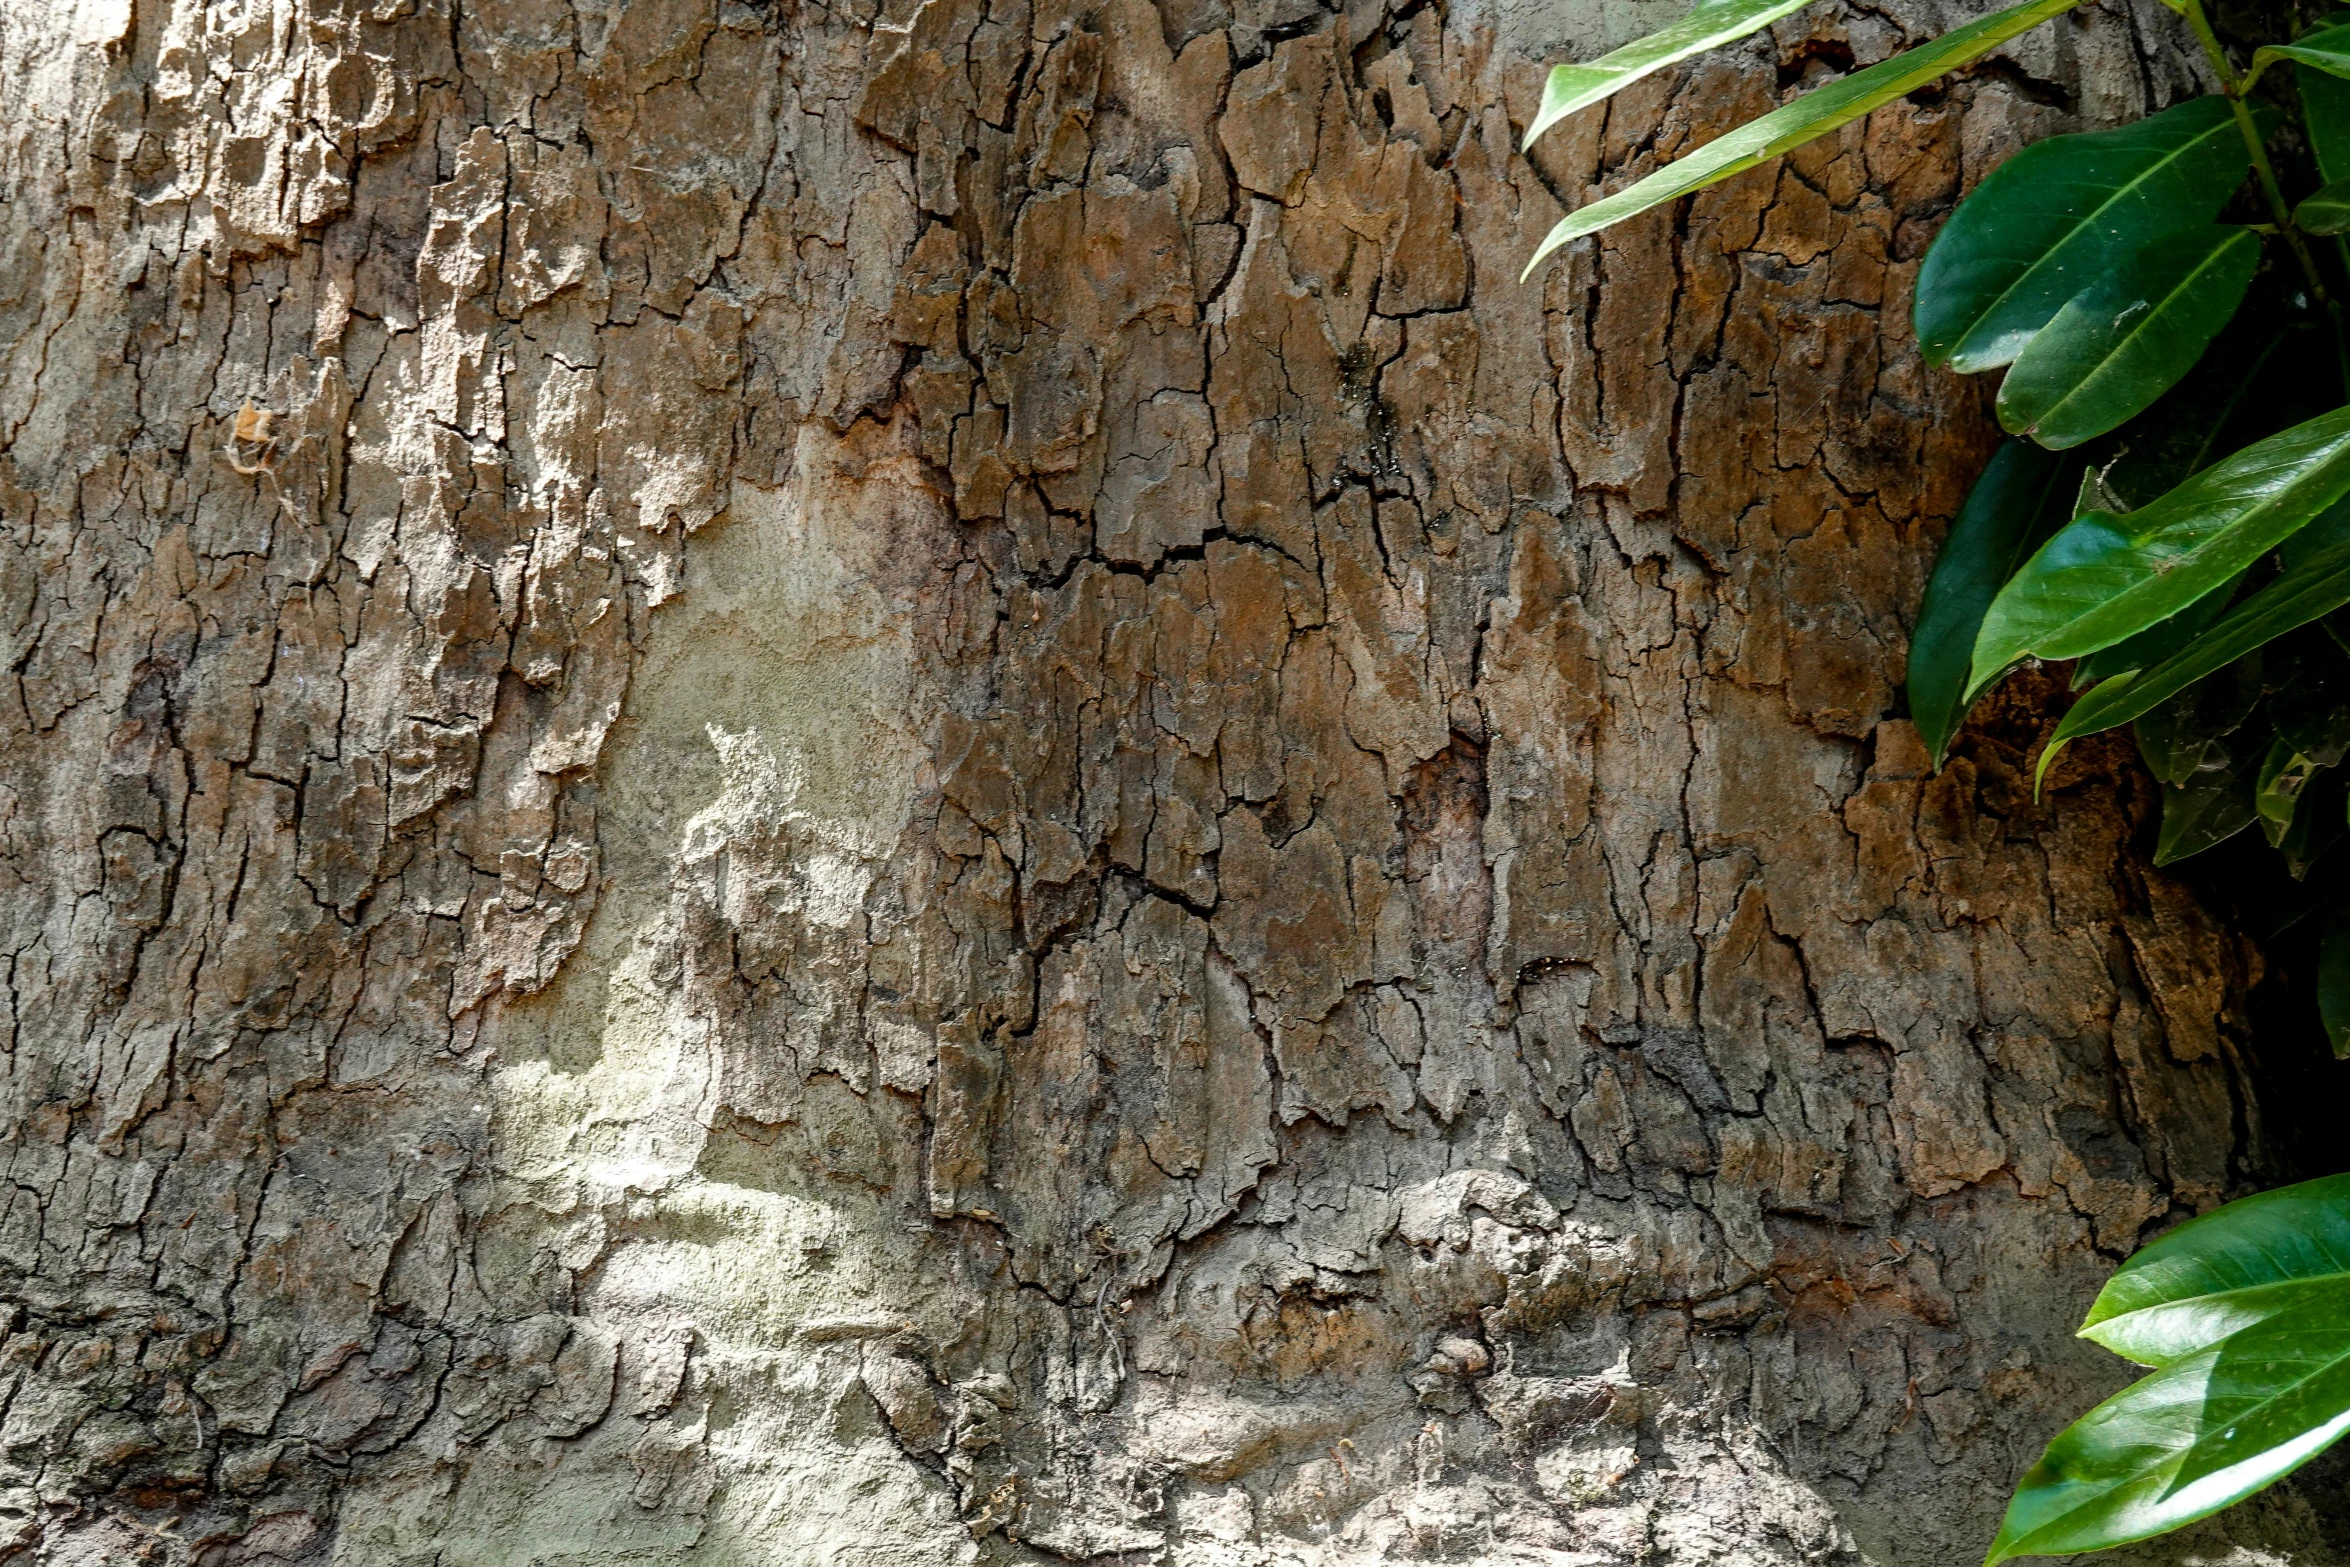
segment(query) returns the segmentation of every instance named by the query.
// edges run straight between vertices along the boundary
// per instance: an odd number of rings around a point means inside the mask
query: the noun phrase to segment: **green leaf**
[[[1526,149],[1561,119],[1605,98],[1656,71],[1703,52],[1731,43],[1805,7],[1811,0],[1718,0],[1698,7],[1668,27],[1587,63],[1558,65],[1551,70],[1537,115],[1521,144]]]
[[[2270,1190],[2235,1201],[2165,1233],[2136,1252],[2105,1284],[2085,1319],[2080,1335],[2138,1364],[2159,1367],[2201,1350],[2281,1308],[2269,1290],[2318,1282],[2350,1288],[2350,1175],[2337,1175]]]
[[[2004,442],[1973,486],[1935,561],[1908,653],[1907,690],[1912,716],[1937,767],[1971,704],[1964,701],[1972,648],[1985,610],[2014,569],[2072,515],[2066,461],[2026,441]]]
[[[2350,409],[2345,407],[2263,440],[2199,474],[2127,517],[2097,510],[2082,516],[2052,537],[1998,594],[1984,620],[1972,661],[1973,688],[1979,691],[2025,658],[2070,659],[2107,647],[2170,617],[2231,579],[2350,491]]]
[[[2135,737],[2148,770],[2163,784],[2184,785],[2198,774],[2226,770],[2236,766],[2237,736],[2264,696],[2263,655],[2256,653],[2186,690],[2144,716],[2136,726]]]
[[[2123,641],[2083,657],[2075,666],[2073,683],[2075,690],[2120,675],[2132,674],[2159,664],[2194,642],[2228,606],[2236,591],[2233,583],[2203,597],[2180,612]]]
[[[2153,863],[2166,866],[2220,844],[2248,826],[2257,818],[2251,769],[2232,766],[2218,771],[2200,771],[2163,791],[2163,813]]]
[[[2104,472],[2105,483],[2129,506],[2145,505],[2221,457],[2342,403],[2329,329],[2299,311],[2256,319],[2249,310],[2213,344],[2191,373],[2129,427],[2126,443]]]
[[[1996,407],[2003,427],[2053,449],[2068,448],[2105,433],[2148,408],[2194,367],[2215,335],[2234,316],[2260,260],[2260,237],[2249,228],[2206,226],[2161,235],[2130,252],[2115,269],[2074,297],[2026,344],[2002,383]]]
[[[2272,847],[2280,845],[2294,821],[2299,800],[2323,769],[2281,739],[2272,744],[2256,780],[2254,808]]]
[[[2350,1429],[2350,1290],[2314,1288],[2293,1306],[2162,1368],[2104,1402],[2060,1435],[2020,1484],[1986,1564],[2024,1555],[2067,1554],[2115,1546],[2163,1533],[2222,1509],[2292,1471]]]
[[[2336,1059],[2350,1058],[2350,905],[2338,908],[2329,918],[2320,940],[2317,982],[2320,1015]]]
[[[2350,231],[2350,179],[2332,181],[2300,202],[2293,212],[2294,225],[2312,235],[2334,235]]]
[[[2292,61],[2338,77],[2350,77],[2350,24],[2315,31],[2290,44],[2264,46],[2255,51],[2250,72],[2242,86],[2247,92],[2264,71],[2279,61]]]
[[[2345,805],[2350,802],[2350,784],[2340,768],[2308,758],[2314,771],[2289,824],[2274,840],[2288,875],[2297,883],[2305,879],[2307,872],[2343,838],[2346,828]],[[2290,911],[2272,899],[2264,914],[2271,918],[2281,915],[2291,918]]]
[[[1565,217],[1551,230],[1527,264],[1526,273],[1559,246],[1754,167],[1865,116],[1879,106],[1903,96],[2071,8],[2077,0],[2025,0],[1920,46],[1819,88],[1712,141],[1699,150],[1651,174],[1625,190],[1588,205]]]
[[[2331,768],[2350,754],[2350,668],[2328,641],[2306,650],[2279,686],[2277,698],[2271,705],[2272,718],[2278,733],[2302,753]]]
[[[2249,156],[2224,98],[2196,98],[2120,129],[2053,137],[2026,148],[1991,172],[1948,219],[1920,267],[1914,312],[1917,337],[1926,360],[1972,373],[2007,363],[2074,297],[2109,271],[2124,253],[2160,233],[2212,222],[2249,169]]]
[[[2134,676],[2126,674],[2102,682],[2074,704],[2054,733],[2039,765],[2043,773],[2058,750],[2071,739],[2127,723],[2251,651],[2350,602],[2350,540],[2334,544],[2290,569],[2228,611],[2211,628],[2170,658]]]
[[[2304,129],[2309,137],[2321,179],[2328,183],[2350,179],[2350,82],[2329,73],[2304,73],[2296,83],[2302,100]]]

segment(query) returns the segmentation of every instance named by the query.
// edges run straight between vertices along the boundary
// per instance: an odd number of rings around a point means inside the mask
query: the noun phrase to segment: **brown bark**
[[[1558,208],[1756,112],[1805,74],[1874,60],[1949,23],[1944,7],[1820,11],[1579,118],[1529,163],[1513,150],[1538,94],[1541,13],[1273,0],[931,0],[915,9],[705,0],[9,0],[1,6],[0,553],[0,930],[5,932],[0,1539],[31,1561],[487,1563],[1947,1563],[1979,1550],[2022,1463],[2121,1368],[2068,1333],[2114,1256],[2264,1171],[2239,1014],[2251,956],[2131,851],[2143,791],[2114,753],[2090,753],[2036,806],[2010,735],[1930,778],[1895,682],[1925,563],[1985,446],[1976,391],[1920,368],[1906,325],[1918,254],[1963,184],[2028,136],[2157,107],[2186,80],[2163,12],[2092,7],[1940,90],[1514,281]],[[2195,1538],[2299,1548],[2323,1527],[2288,1491]]]

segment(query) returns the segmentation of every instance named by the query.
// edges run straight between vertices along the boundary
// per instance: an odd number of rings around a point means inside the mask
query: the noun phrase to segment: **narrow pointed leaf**
[[[1972,650],[1985,610],[2017,566],[2071,516],[2070,463],[2028,442],[2004,442],[1971,490],[1936,559],[1908,653],[1907,690],[1912,717],[1938,767],[1968,708],[1965,699]]]
[[[2051,538],[2001,591],[1986,615],[1971,665],[1977,691],[2025,658],[2070,659],[2110,646],[2171,616],[2224,584],[2350,492],[2350,409],[2340,409],[2254,444],[2125,517],[2095,510],[2079,518]]]
[[[2160,1366],[2199,1351],[2259,1317],[2228,1303],[2252,1293],[2321,1280],[2350,1289],[2350,1175],[2337,1175],[2274,1189],[2235,1201],[2172,1230],[2140,1249],[2105,1283],[2088,1314],[2080,1334],[2141,1365]]]
[[[2332,1443],[2350,1424],[2350,1292],[2328,1289],[2161,1369],[2099,1405],[2058,1437],[2020,1484],[1986,1562],[1992,1564],[2017,1556],[2068,1554],[2110,1547],[2164,1533],[2224,1508],[2288,1473]]]
[[[2251,75],[2254,80],[2271,65],[2280,61],[2291,61],[2339,77],[2350,77],[2350,26],[2335,26],[2310,33],[2290,44],[2260,47],[2254,54]]]
[[[2074,298],[2025,346],[2002,383],[1996,406],[2003,426],[2053,449],[2068,448],[2105,433],[2148,408],[2193,368],[2214,336],[2233,317],[2259,263],[2260,237],[2248,228],[2208,226],[2164,234],[2130,252],[2121,265]]]
[[[1914,312],[1917,339],[1928,362],[1971,372],[2010,363],[2067,302],[2111,270],[2122,254],[2158,234],[2211,222],[2248,172],[2249,157],[2225,100],[2205,96],[2119,129],[2053,137],[2028,147],[1991,172],[1948,219],[1920,267]]]
[[[2127,639],[2084,657],[2075,664],[2074,689],[2080,689],[2122,674],[2133,674],[2163,662],[2192,643],[2227,609],[2236,592],[2233,583],[2204,596],[2184,610]]]
[[[1861,118],[2071,8],[2077,0],[2025,0],[1920,46],[1819,88],[1728,133],[1618,193],[1588,205],[1565,217],[1550,231],[1526,266],[1527,273],[1559,246],[1754,167]]]
[[[1803,8],[1812,0],[1717,0],[1699,6],[1676,23],[1587,63],[1561,64],[1551,70],[1536,118],[1524,137],[1523,147],[1528,148],[1554,124],[1581,109],[1606,98],[1646,76],[1695,55],[1731,43]]]
[[[2311,235],[2334,235],[2350,231],[2350,179],[2340,179],[2329,183],[2299,203],[2293,215],[2295,225]]]
[[[2040,763],[2043,773],[2058,749],[2075,737],[2109,729],[2138,718],[2162,702],[2260,646],[2350,602],[2350,543],[2339,543],[2282,574],[2230,610],[2184,649],[2149,670],[2106,680],[2077,701],[2059,725]]]

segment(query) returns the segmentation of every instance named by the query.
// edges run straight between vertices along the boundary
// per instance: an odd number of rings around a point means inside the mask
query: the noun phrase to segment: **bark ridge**
[[[1515,281],[1518,259],[1561,209],[1767,106],[1814,72],[1873,62],[1949,22],[1939,4],[1829,10],[1630,93],[1519,156],[1540,83],[1526,17],[1401,0],[574,0],[8,0],[0,6],[0,626],[13,679],[1,708],[0,1554],[53,1563],[963,1562],[1920,1564],[1977,1548],[2029,1450],[2118,1370],[2067,1336],[2099,1276],[2154,1223],[2219,1201],[2265,1157],[2239,1035],[2250,956],[2128,849],[2144,803],[2111,756],[2086,747],[2044,809],[1996,736],[1932,778],[1892,686],[1925,561],[1983,445],[1975,391],[1922,369],[1905,325],[1918,255],[1962,185],[2025,137],[2158,106],[2187,84],[2167,19],[2098,5],[1963,79]],[[2282,1494],[2224,1527],[2271,1547],[2316,1537],[2306,1505]]]

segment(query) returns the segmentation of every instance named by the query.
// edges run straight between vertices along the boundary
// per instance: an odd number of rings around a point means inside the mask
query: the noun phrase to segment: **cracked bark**
[[[1948,20],[1923,3],[1810,14],[1513,152],[1541,80],[1528,13],[1298,0],[930,0],[918,6],[510,0],[0,2],[0,527],[9,688],[0,716],[7,1190],[0,1200],[0,1553],[46,1562],[1491,1562],[1928,1564],[1978,1550],[2021,1463],[2120,1369],[2068,1332],[2114,1255],[2278,1167],[2253,1091],[2241,1002],[2258,960],[2134,854],[2146,788],[2114,751],[2085,747],[2035,807],[2013,718],[1932,779],[1892,687],[1924,564],[1986,442],[1977,389],[1921,369],[1905,325],[1918,254],[1963,183],[2029,136],[2156,108],[2189,82],[2166,16],[2093,7],[1960,80],[1513,283],[1518,258],[1559,209],[1753,113],[1813,71],[1875,61]],[[2289,1490],[2198,1534],[2194,1549],[2327,1550],[2325,1519]]]

